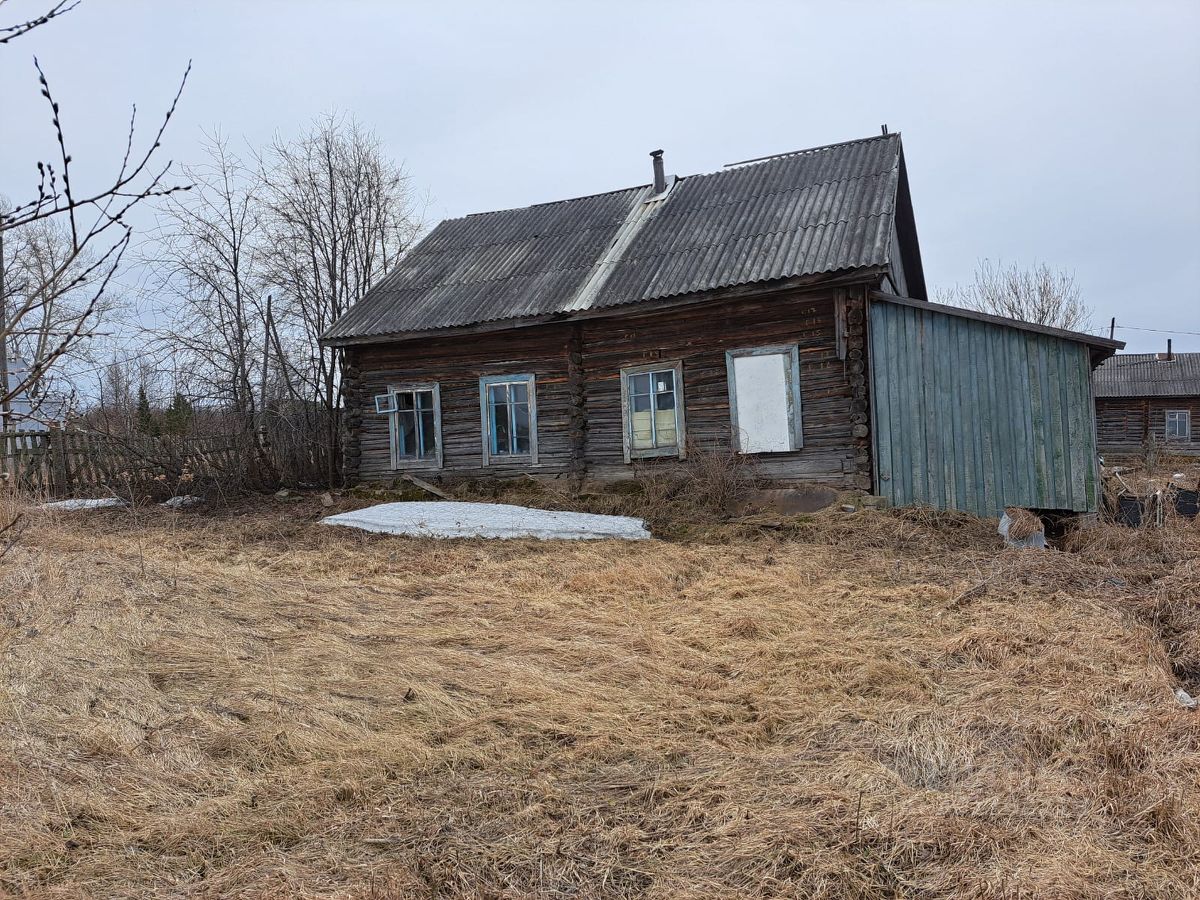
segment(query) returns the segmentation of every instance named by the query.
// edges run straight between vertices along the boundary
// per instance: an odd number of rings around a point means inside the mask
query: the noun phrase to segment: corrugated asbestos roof
[[[332,344],[373,337],[604,308],[753,283],[888,264],[894,252],[890,240],[902,163],[898,133],[783,155],[705,175],[682,178],[646,212],[646,186],[519,209],[479,214],[442,222],[324,336]],[[618,254],[609,253],[617,239],[624,249]]]
[[[1157,359],[1156,354],[1121,354],[1111,357],[1095,370],[1093,378],[1094,392],[1097,397],[1145,397],[1200,396],[1200,353],[1175,353],[1172,360]]]

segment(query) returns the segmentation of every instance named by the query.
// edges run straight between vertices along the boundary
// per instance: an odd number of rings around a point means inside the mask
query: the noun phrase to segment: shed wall
[[[990,516],[999,515],[1006,506],[1093,512],[1097,507],[1097,475],[1088,347],[1073,341],[940,312],[880,301],[869,307],[869,354],[871,371],[877,489],[895,505],[923,504]]]

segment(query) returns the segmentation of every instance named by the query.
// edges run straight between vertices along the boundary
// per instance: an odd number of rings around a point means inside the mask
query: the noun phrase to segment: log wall
[[[1118,454],[1138,454],[1151,438],[1160,448],[1176,451],[1200,453],[1200,397],[1179,398],[1096,398],[1097,443],[1101,453]],[[1191,441],[1184,443],[1166,442],[1166,410],[1190,409],[1191,421]]]
[[[870,488],[861,291],[842,289],[844,334],[838,337],[837,293],[832,289],[768,295],[647,312],[508,330],[347,348],[347,475],[352,480],[388,480],[400,474],[391,468],[387,417],[373,413],[372,397],[394,383],[438,381],[441,390],[444,466],[413,469],[424,477],[481,477],[529,474],[617,479],[631,476],[635,468],[623,461],[620,368],[656,361],[682,360],[684,408],[688,441],[703,449],[728,449],[732,438],[725,351],[791,342],[799,346],[804,448],[794,452],[758,456],[760,471],[778,481],[821,481],[837,486]],[[483,467],[478,379],[484,375],[530,373],[536,376],[539,464],[503,462]],[[636,464],[671,465],[669,459]]]

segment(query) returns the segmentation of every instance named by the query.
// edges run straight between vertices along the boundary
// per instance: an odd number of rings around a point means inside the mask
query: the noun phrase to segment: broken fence
[[[54,496],[64,496],[92,490],[117,490],[131,482],[154,480],[178,481],[193,478],[227,478],[246,472],[255,452],[254,438],[246,435],[218,435],[197,437],[155,436],[118,437],[94,431],[50,429],[41,431],[0,431],[0,478],[23,489]]]

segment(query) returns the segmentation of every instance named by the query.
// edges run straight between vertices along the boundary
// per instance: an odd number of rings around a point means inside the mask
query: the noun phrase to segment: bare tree
[[[113,178],[102,180],[98,186],[80,190],[72,183],[72,159],[59,104],[36,57],[33,62],[42,94],[48,105],[56,159],[37,161],[34,197],[13,204],[0,202],[0,431],[8,428],[11,399],[42,383],[51,369],[96,334],[100,317],[106,305],[106,295],[130,242],[131,230],[125,219],[131,209],[151,197],[168,196],[187,187],[169,183],[166,177],[170,162],[160,168],[154,161],[163,133],[174,114],[190,70],[190,64],[151,142],[142,150],[135,150],[136,106],[131,116],[121,162]],[[54,221],[56,234],[64,236],[53,257],[45,257],[40,281],[24,281],[19,296],[10,294],[5,243],[13,239],[14,232]],[[6,44],[57,18],[79,4],[63,0],[40,15],[14,25],[0,26],[0,44]],[[8,358],[15,342],[36,334],[44,338],[35,363],[24,369],[20,377],[10,377]]]
[[[362,298],[372,284],[393,266],[420,229],[405,169],[386,157],[378,138],[350,118],[329,116],[317,121],[309,134],[293,142],[277,139],[260,161],[265,190],[265,230],[268,252],[268,278],[280,295],[275,338],[280,358],[287,358],[287,383],[295,399],[316,405],[323,415],[327,447],[327,477],[336,481],[339,462],[341,379],[340,356],[319,346],[319,339],[335,320]]]
[[[158,277],[157,292],[171,298],[172,322],[155,333],[158,342],[173,353],[177,378],[193,399],[216,404],[236,417],[241,428],[251,428],[258,424],[268,319],[265,304],[260,301],[260,288],[263,283],[257,173],[230,150],[226,141],[219,136],[208,139],[205,165],[181,168],[180,174],[194,186],[191,192],[166,198],[149,261]]]
[[[86,346],[82,340],[61,341],[73,333],[85,313],[98,325],[117,307],[117,299],[111,294],[96,296],[95,281],[99,275],[93,254],[86,248],[77,253],[67,231],[55,220],[39,220],[8,231],[3,242],[4,264],[7,282],[2,321],[14,323],[7,329],[10,376],[20,374],[25,396],[31,404],[30,414],[36,416],[39,407],[52,392],[53,383],[70,374],[66,370],[85,359]],[[24,364],[19,373],[13,366],[14,358]]]
[[[1015,264],[1004,266],[985,259],[979,262],[972,283],[938,291],[937,299],[942,302],[1032,323],[1077,331],[1085,330],[1090,324],[1091,310],[1082,300],[1073,274],[1039,263],[1030,268],[1023,268]]]

